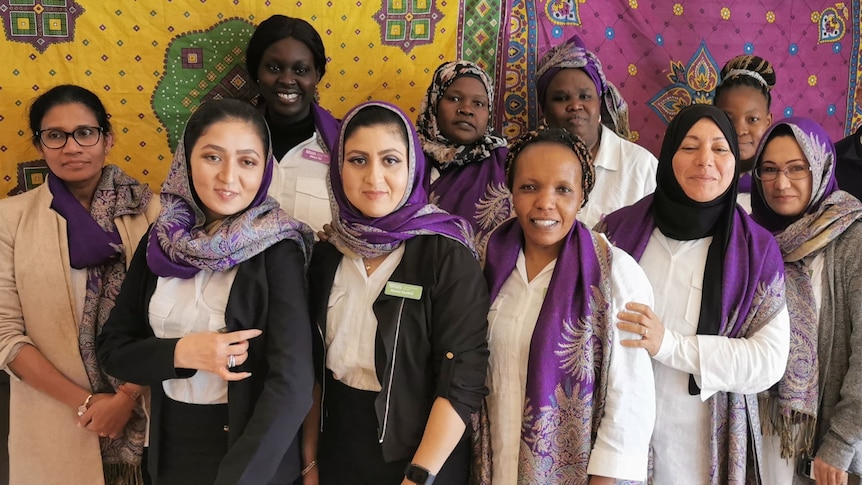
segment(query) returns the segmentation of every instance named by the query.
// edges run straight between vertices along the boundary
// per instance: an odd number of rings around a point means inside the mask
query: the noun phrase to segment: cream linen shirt
[[[531,280],[527,281],[524,254],[520,252],[515,268],[502,287],[489,312],[489,375],[487,381],[490,393],[487,399],[490,420],[493,457],[492,482],[496,485],[518,484],[518,462],[530,345],[532,336],[556,263],[552,262]],[[648,447],[655,416],[655,402],[653,376],[648,354],[645,350],[624,348],[619,343],[620,339],[637,339],[641,337],[615,329],[605,410],[590,457],[588,474],[634,480],[645,480],[647,471]],[[643,272],[629,255],[616,248],[612,248],[612,316],[622,310],[626,302],[635,301],[653,306],[652,290]]]
[[[159,277],[148,307],[150,324],[156,337],[161,338],[180,338],[193,333],[212,331],[218,331],[225,326],[225,312],[229,294],[238,268],[234,267],[228,271],[218,272],[200,270],[193,278]],[[189,378],[165,380],[162,384],[166,396],[176,401],[194,404],[220,404],[227,403],[227,382],[214,373],[199,370]]]
[[[355,389],[379,392],[382,388],[377,376],[375,361],[375,345],[378,322],[372,306],[383,290],[387,281],[400,263],[404,253],[404,243],[390,253],[369,276],[366,272],[363,259],[343,257],[336,271],[328,303],[325,343],[327,348],[326,357],[326,367],[332,371],[335,379]]]
[[[749,338],[731,338],[708,335],[695,335],[699,319],[705,264],[711,237],[688,241],[677,241],[666,237],[656,227],[640,260],[640,264],[653,286],[656,298],[655,313],[666,328],[660,351],[654,357],[657,410],[652,446],[654,453],[654,478],[657,485],[681,483],[694,484],[708,484],[710,463],[709,452],[709,406],[705,401],[718,391],[752,394],[763,391],[779,380],[785,369],[789,348],[789,316],[785,307],[766,325]],[[693,375],[701,390],[700,396],[691,396],[688,390],[689,374]]]

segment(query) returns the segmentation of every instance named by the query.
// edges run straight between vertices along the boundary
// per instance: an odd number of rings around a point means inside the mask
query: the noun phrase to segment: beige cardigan
[[[8,371],[8,363],[15,358],[23,344],[32,344],[66,377],[86,390],[90,387],[78,346],[78,326],[71,287],[70,261],[65,220],[49,207],[53,198],[46,183],[35,189],[20,195],[0,200],[0,366]],[[75,410],[34,389],[13,375],[11,381],[9,451],[11,485],[56,485],[76,484],[99,485],[104,484],[98,438],[94,433],[77,427]],[[115,222],[126,251],[126,262],[130,261],[138,243],[158,213],[158,201],[154,196],[144,215],[118,217]]]

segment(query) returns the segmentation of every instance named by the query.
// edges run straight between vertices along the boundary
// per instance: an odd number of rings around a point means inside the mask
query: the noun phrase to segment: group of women
[[[104,106],[92,92],[67,84],[43,93],[29,109],[33,142],[50,167],[46,185],[0,202],[0,360],[12,378],[10,450],[11,483],[163,484],[321,484],[611,483],[797,483],[840,484],[862,469],[862,362],[857,351],[862,343],[862,259],[853,254],[861,235],[862,202],[837,188],[835,150],[822,128],[807,119],[790,118],[771,123],[769,92],[776,79],[769,63],[749,55],[731,60],[714,104],[685,107],[669,125],[658,157],[628,141],[627,104],[577,36],[550,51],[540,62],[538,92],[546,124],[510,144],[490,127],[494,91],[486,72],[465,60],[439,66],[414,124],[397,106],[373,101],[358,105],[339,122],[317,104],[316,88],[327,67],[323,43],[310,24],[277,14],[261,23],[249,42],[246,63],[261,92],[259,108],[235,99],[204,103],[190,117],[158,197],[106,160],[114,136]],[[736,202],[749,183],[751,215]]]

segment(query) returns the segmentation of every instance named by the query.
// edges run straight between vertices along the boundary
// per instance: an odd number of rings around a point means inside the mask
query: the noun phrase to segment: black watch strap
[[[410,463],[405,470],[405,478],[410,481],[419,485],[432,485],[436,477],[428,470],[420,466]]]

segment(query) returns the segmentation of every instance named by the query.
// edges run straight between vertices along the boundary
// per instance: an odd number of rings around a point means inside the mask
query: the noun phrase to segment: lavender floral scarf
[[[819,400],[818,357],[818,330],[821,323],[817,312],[809,265],[813,258],[839,237],[854,223],[862,218],[862,202],[851,195],[838,189],[835,177],[835,152],[833,144],[820,125],[806,118],[787,118],[777,122],[766,131],[755,158],[755,170],[763,161],[763,152],[774,130],[780,126],[788,126],[811,168],[812,192],[806,209],[800,216],[789,218],[781,216],[772,211],[764,200],[762,181],[756,180],[757,190],[752,193],[752,215],[756,221],[774,232],[784,260],[787,283],[787,298],[791,330],[790,351],[786,373],[777,385],[763,395],[768,416],[764,423],[764,431],[774,433],[780,437],[783,457],[790,458],[802,453],[811,455],[813,451]]]
[[[82,359],[93,393],[115,393],[123,382],[105,374],[98,364],[95,349],[95,340],[112,310],[126,272],[125,252],[114,221],[117,217],[144,213],[152,197],[150,189],[127,175],[115,165],[105,165],[88,212],[72,194],[61,180],[52,174],[48,175],[48,185],[53,197],[51,207],[66,220],[71,264],[74,269],[87,269],[86,293],[82,318],[79,324],[79,345]],[[141,407],[137,407],[118,438],[99,438],[105,479],[108,485],[135,485],[143,483],[141,463],[147,419]]]
[[[306,224],[291,218],[281,209],[277,201],[267,195],[272,176],[274,160],[271,145],[268,150],[263,180],[254,199],[246,210],[229,217],[210,235],[204,226],[206,219],[194,196],[184,144],[180,142],[177,146],[170,170],[161,190],[161,211],[150,233],[147,249],[147,262],[151,271],[161,277],[191,278],[201,270],[216,271],[225,271],[254,256],[280,241],[286,239],[294,240],[300,247],[308,260],[313,242],[313,233]]]
[[[425,187],[427,172],[424,155],[421,150],[415,130],[405,114],[394,105],[373,101],[358,105],[344,117],[335,156],[331,157],[328,183],[333,219],[332,224],[333,232],[329,241],[343,253],[352,257],[374,257],[387,254],[397,248],[402,242],[419,235],[439,234],[457,241],[467,247],[478,257],[473,244],[473,235],[469,223],[460,217],[454,216],[429,203]],[[351,205],[344,191],[341,175],[343,166],[344,134],[352,118],[363,108],[369,106],[379,106],[392,111],[398,115],[410,135],[408,139],[408,187],[401,202],[391,214],[377,218],[368,218]]]

